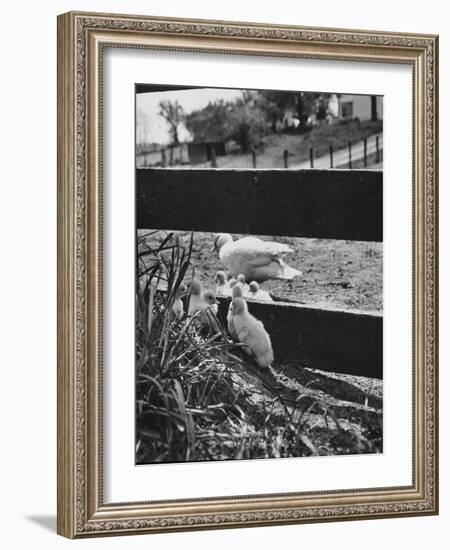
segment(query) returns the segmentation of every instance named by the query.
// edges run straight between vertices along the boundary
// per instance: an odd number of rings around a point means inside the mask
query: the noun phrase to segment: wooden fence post
[[[166,153],[165,149],[161,149],[161,163],[162,167],[165,167],[166,165]]]
[[[352,169],[352,163],[351,148],[351,143],[349,140],[348,145],[348,153],[349,157],[348,168],[351,169]]]
[[[211,147],[211,165],[214,169],[215,168],[217,167],[217,163],[215,147],[213,144]]]
[[[285,149],[283,154],[284,162],[284,168],[288,168],[288,151],[289,150]]]
[[[251,149],[252,161],[253,168],[256,168],[256,151],[253,149]]]
[[[380,161],[380,154],[379,141],[379,137],[377,134],[376,139],[376,163],[379,163]]]
[[[310,161],[310,167],[313,168],[314,168],[314,152],[312,146],[309,151]]]
[[[330,143],[329,149],[330,159],[330,168],[331,168],[335,167],[333,165],[333,147]]]
[[[364,144],[364,167],[367,167],[367,138],[364,138],[363,142]]]

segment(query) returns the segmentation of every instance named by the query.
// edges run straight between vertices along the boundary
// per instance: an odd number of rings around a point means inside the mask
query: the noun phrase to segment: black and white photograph
[[[135,91],[136,224],[135,395],[135,464],[312,457],[383,453],[383,97],[339,92],[197,88],[139,83]]]

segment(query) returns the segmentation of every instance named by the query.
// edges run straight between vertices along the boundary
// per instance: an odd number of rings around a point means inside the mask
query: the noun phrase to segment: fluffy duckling
[[[248,284],[247,286],[245,282],[245,278],[242,274],[241,276],[241,280],[236,279],[232,277],[229,281],[229,284],[231,292],[230,291],[230,296],[232,296],[232,292],[233,288],[238,287],[242,290],[240,296],[246,297],[248,293]]]
[[[285,244],[275,242],[265,241],[256,237],[249,236],[234,241],[230,234],[221,233],[217,235],[212,250],[219,250],[219,258],[232,275],[236,276],[242,273],[248,280],[253,280],[261,282],[270,279],[291,279],[302,274],[302,272],[289,266],[281,259],[280,255],[284,253],[290,253],[294,251]]]
[[[231,300],[227,314],[227,325],[228,331],[233,340],[237,340],[237,336],[234,327],[233,321],[232,304]],[[242,289],[241,285],[235,284],[232,288],[232,300],[236,298],[242,298],[243,296]]]
[[[218,303],[214,292],[208,290],[203,293],[202,297],[205,306],[204,308],[195,320],[197,326],[202,329],[212,330],[215,334],[221,331],[219,322],[217,317],[218,309]]]
[[[218,271],[215,276],[214,279],[215,284],[216,282],[216,295],[219,296],[231,296],[231,289],[228,282],[224,271]]]
[[[233,287],[237,282],[237,279],[232,277],[228,281],[228,285],[230,289],[231,291]]]
[[[203,304],[202,295],[203,289],[201,284],[198,279],[192,279],[192,280],[189,286],[189,296],[188,315],[191,316],[197,312],[203,310]]]
[[[242,273],[240,273],[237,278],[237,282],[241,284],[244,296],[245,296],[248,294],[249,290],[249,286],[246,282],[246,279],[244,274]]]
[[[216,316],[218,312],[218,303],[215,295],[213,291],[208,290],[203,293],[202,299],[203,299],[204,306],[203,310],[210,309]]]
[[[190,316],[200,311],[203,311],[210,308],[214,314],[217,314],[218,308],[217,301],[213,292],[211,291],[204,291],[200,282],[198,279],[192,279],[190,286],[190,297],[188,311],[188,315]]]
[[[198,329],[206,328],[214,330],[216,332],[220,331],[219,323],[216,316],[218,312],[218,304],[214,292],[208,290],[204,291],[200,283],[197,279],[193,279],[190,285],[190,295],[188,311],[188,315],[191,316],[195,315],[194,324]]]
[[[172,307],[172,311],[174,312],[176,318],[179,320],[184,316],[184,306],[181,298],[186,294],[187,290],[186,284],[180,284],[175,293],[174,300]]]
[[[261,289],[260,288],[259,284],[255,281],[251,281],[249,285],[249,290],[248,297],[249,299],[253,299],[261,301],[272,302],[273,300],[269,292]]]
[[[257,364],[261,367],[268,367],[272,364],[274,357],[271,342],[269,335],[265,329],[263,323],[250,314],[246,303],[243,298],[233,298],[232,305],[233,325],[239,342],[243,343],[249,348],[247,353],[254,355]]]

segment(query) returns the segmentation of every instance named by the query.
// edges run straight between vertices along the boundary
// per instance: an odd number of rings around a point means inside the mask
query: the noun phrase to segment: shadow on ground
[[[24,518],[33,523],[38,525],[44,529],[51,532],[56,533],[56,527],[57,521],[55,515],[29,515]]]

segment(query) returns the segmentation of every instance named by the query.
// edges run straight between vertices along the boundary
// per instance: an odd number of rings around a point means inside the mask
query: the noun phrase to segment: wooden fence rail
[[[239,233],[370,241],[382,241],[382,173],[377,171],[351,170],[262,170],[154,169],[138,169],[136,177],[137,228],[146,228]]]
[[[319,308],[318,307],[279,302],[271,303],[248,301],[249,311],[263,322],[270,335],[276,360],[280,363],[307,366],[331,372],[335,372],[379,378],[383,378],[383,318],[381,313]],[[219,314],[224,322],[229,304],[228,298],[219,298]]]

